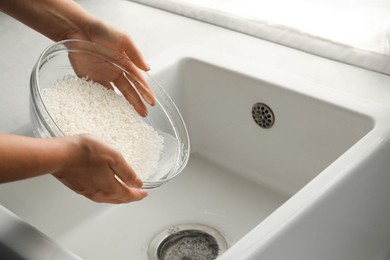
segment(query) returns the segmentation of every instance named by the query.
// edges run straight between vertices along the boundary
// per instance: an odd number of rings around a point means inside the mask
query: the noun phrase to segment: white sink
[[[294,258],[294,253],[299,252],[300,248],[280,258],[273,258],[281,248],[289,247],[289,238],[302,248],[306,232],[317,234],[329,234],[328,238],[332,238],[329,227],[316,222],[307,228],[302,220],[306,218],[309,224],[312,216],[326,217],[336,216],[333,212],[323,211],[332,208],[331,203],[339,200],[340,207],[348,208],[348,198],[354,195],[341,185],[361,171],[375,175],[375,165],[370,163],[377,150],[387,143],[381,142],[386,134],[384,108],[363,98],[297,78],[287,73],[254,66],[230,56],[199,49],[183,47],[168,51],[150,61],[154,71],[153,75],[165,88],[177,104],[187,124],[191,140],[192,150],[188,165],[181,175],[166,185],[150,192],[150,196],[142,202],[120,205],[96,204],[70,191],[50,175],[0,186],[0,203],[66,248],[85,259],[147,259],[147,250],[150,242],[160,231],[179,224],[200,223],[216,228],[224,235],[230,248],[220,259],[256,259],[263,254],[265,259],[342,259],[338,258],[326,258],[327,254],[322,252],[323,258],[304,257]],[[252,106],[259,102],[267,104],[273,111],[275,119],[274,125],[268,129],[260,128],[252,118]],[[333,245],[336,240],[326,238],[321,244],[328,242]],[[314,255],[316,247],[315,240],[311,240]],[[300,224],[302,228],[300,233],[293,232]],[[389,184],[390,177],[382,176]],[[348,211],[344,216],[354,215]],[[325,223],[332,224],[333,219]]]

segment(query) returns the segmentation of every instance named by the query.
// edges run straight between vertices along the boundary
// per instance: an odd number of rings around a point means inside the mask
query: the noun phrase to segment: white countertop
[[[127,31],[133,38],[147,59],[157,55],[167,49],[182,45],[195,45],[225,53],[253,62],[253,66],[264,66],[337,89],[371,97],[372,101],[385,104],[389,101],[390,89],[390,77],[341,63],[335,62],[250,36],[188,18],[135,3],[130,1],[120,0],[95,1],[91,0],[79,0],[80,4],[99,17],[105,19]],[[2,91],[0,98],[0,132],[11,132],[29,122],[29,79],[31,70],[38,56],[51,41],[41,35],[4,14],[0,13],[1,57],[1,70],[0,79]]]
[[[389,40],[390,6],[389,2],[378,0],[356,0],[352,1],[346,0],[276,0],[272,1],[264,0],[242,0],[238,1],[222,0],[131,0],[133,1],[203,21],[250,35],[269,41],[327,58],[390,75]]]

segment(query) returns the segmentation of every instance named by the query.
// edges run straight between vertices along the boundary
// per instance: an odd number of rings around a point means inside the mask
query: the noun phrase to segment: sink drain
[[[275,119],[273,112],[270,107],[263,103],[257,103],[253,105],[252,110],[252,116],[255,123],[261,127],[266,129],[272,127],[274,123]]]
[[[156,236],[149,245],[148,254],[149,260],[211,260],[215,259],[227,249],[227,244],[224,238],[218,231],[211,227],[199,224],[184,224],[182,225],[175,225],[163,231]]]

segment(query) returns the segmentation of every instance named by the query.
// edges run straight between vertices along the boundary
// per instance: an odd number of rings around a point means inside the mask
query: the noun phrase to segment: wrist
[[[57,175],[57,173],[63,172],[64,169],[71,167],[78,164],[80,160],[83,160],[83,145],[80,136],[76,135],[77,136],[68,136],[56,138],[52,138],[53,141],[58,142],[58,149],[56,149],[57,155],[58,163],[55,164],[56,168],[52,172],[53,175]]]
[[[49,38],[55,41],[65,40],[67,35],[80,31],[80,28],[84,28],[86,24],[89,24],[94,17],[80,6],[79,4],[74,1],[62,0],[44,0],[36,1],[14,0],[10,0],[6,1],[0,1],[0,10],[9,15]]]

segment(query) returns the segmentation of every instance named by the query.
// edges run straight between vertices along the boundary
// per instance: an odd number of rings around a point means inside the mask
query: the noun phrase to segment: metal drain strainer
[[[274,124],[275,118],[273,112],[270,107],[263,103],[257,103],[253,105],[252,110],[252,116],[256,124],[263,128],[270,128]]]
[[[154,238],[149,246],[148,253],[149,260],[214,260],[227,249],[227,243],[221,234],[216,230],[207,226],[199,224],[186,224],[182,225],[175,225],[160,233]]]

